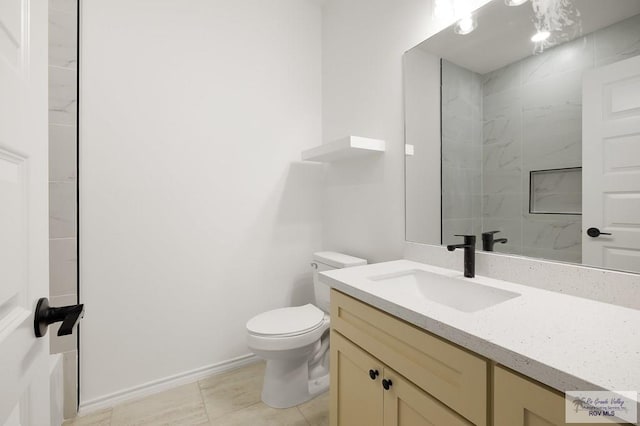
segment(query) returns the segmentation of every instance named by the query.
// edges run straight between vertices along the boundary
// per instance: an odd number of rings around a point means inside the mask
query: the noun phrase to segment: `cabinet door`
[[[494,390],[494,426],[582,426],[580,423],[565,423],[565,397],[560,393],[549,389],[500,367],[496,366],[494,370],[495,383]]]
[[[389,368],[385,367],[383,380],[390,380],[391,384],[388,390],[384,390],[384,426],[464,426],[468,426],[472,424],[417,387]]]
[[[358,425],[375,426],[382,426],[383,416],[383,396],[381,382],[383,370],[382,364],[363,350],[332,329],[330,343],[331,353],[330,376],[331,381],[330,388],[331,395],[330,418],[330,426],[354,426]],[[374,372],[372,380],[370,370]]]
[[[478,426],[487,426],[487,361],[446,341],[427,332],[333,289],[331,295],[331,322],[334,329],[381,361],[412,381],[416,385]]]

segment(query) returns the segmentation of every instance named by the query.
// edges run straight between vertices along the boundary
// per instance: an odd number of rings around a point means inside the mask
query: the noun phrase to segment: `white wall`
[[[80,226],[81,298],[87,307],[81,335],[81,403],[85,405],[126,389],[247,354],[244,322],[263,310],[309,301],[312,293],[309,263],[312,252],[321,248],[321,198],[322,166],[297,162],[302,150],[321,143],[321,13],[319,4],[305,0],[87,0],[82,3],[81,102],[81,187]]]
[[[405,237],[404,226],[404,143],[402,54],[442,28],[446,23],[432,21],[431,0],[328,0],[323,9],[323,94],[323,140],[328,141],[350,134],[387,140],[387,152],[381,157],[332,165],[329,169],[325,193],[324,248],[333,249],[366,258],[371,262],[402,258]],[[483,4],[488,0],[473,0],[474,7]],[[434,138],[433,143],[439,145],[439,138]]]

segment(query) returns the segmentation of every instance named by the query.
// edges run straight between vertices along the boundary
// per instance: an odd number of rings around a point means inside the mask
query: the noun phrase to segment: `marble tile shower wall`
[[[481,201],[482,191],[481,184],[482,162],[482,81],[480,75],[443,60],[442,67],[442,193],[443,200],[442,223],[443,244],[459,243],[461,239],[454,234],[478,234],[481,230]]]
[[[534,170],[575,167],[581,166],[581,154],[582,74],[585,70],[615,62],[640,54],[640,15],[638,15],[536,56],[530,57],[482,76],[483,139],[482,152],[482,226],[483,230],[501,230],[500,236],[510,239],[507,245],[496,245],[496,251],[574,262],[581,262],[581,215],[529,214],[529,171]],[[554,183],[561,189],[565,179],[556,175]]]
[[[73,304],[77,303],[77,261],[76,196],[77,176],[76,172],[77,84],[77,19],[78,15],[77,0],[49,0],[49,146],[50,232],[50,299],[53,306]],[[56,337],[58,325],[50,329],[51,353],[63,353],[64,367],[65,418],[75,417],[77,404],[77,347],[76,334],[63,337]]]

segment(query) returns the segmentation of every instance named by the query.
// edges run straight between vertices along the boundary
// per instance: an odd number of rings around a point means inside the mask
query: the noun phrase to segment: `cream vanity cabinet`
[[[580,423],[565,423],[565,399],[563,394],[536,383],[531,380],[497,365],[494,368],[494,426],[501,426],[524,425],[529,426],[554,426],[558,425],[581,426],[587,426],[587,424]],[[619,424],[610,422],[606,424]]]
[[[334,402],[331,412],[331,425],[399,426],[438,425],[455,425],[466,426],[471,424],[426,393],[405,379],[399,374],[338,333],[333,333],[332,338],[332,359],[336,363],[335,373],[337,384]]]
[[[565,426],[564,418],[565,402],[562,394],[512,372],[490,361],[333,289],[331,293],[331,397],[330,426],[420,426],[425,425],[450,426],[467,425],[488,426]]]
[[[467,352],[402,321],[332,289],[331,300],[331,408],[330,413],[332,426],[362,426],[475,425],[487,426],[487,387],[488,365],[486,360]]]

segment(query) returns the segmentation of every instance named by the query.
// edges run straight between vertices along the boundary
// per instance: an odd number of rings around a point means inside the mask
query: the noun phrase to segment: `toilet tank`
[[[329,314],[330,308],[330,287],[320,282],[318,273],[324,271],[343,268],[364,265],[368,264],[366,260],[359,258],[336,252],[325,251],[314,253],[312,265],[313,267],[313,276],[315,300],[316,306]]]

